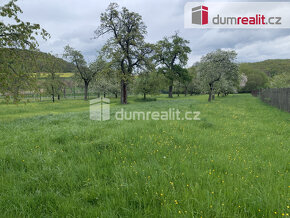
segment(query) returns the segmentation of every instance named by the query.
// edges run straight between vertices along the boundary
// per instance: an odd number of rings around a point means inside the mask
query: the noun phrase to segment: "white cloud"
[[[125,7],[142,15],[144,21],[148,28],[147,41],[154,42],[161,39],[165,36],[169,36],[178,30],[182,36],[191,41],[190,46],[192,50],[190,57],[189,65],[199,60],[200,57],[210,51],[220,48],[237,49],[239,61],[254,61],[275,58],[289,58],[287,51],[290,47],[288,42],[289,40],[290,31],[274,29],[268,30],[233,30],[211,29],[184,29],[183,24],[183,10],[186,0],[116,0],[119,5]],[[96,50],[100,49],[106,39],[90,40],[94,35],[94,30],[98,27],[100,14],[105,11],[110,2],[107,0],[85,0],[81,1],[77,0],[19,0],[18,3],[24,11],[22,18],[33,23],[38,23],[50,33],[52,38],[47,41],[40,40],[40,50],[47,52],[53,52],[59,54],[63,53],[63,47],[68,44],[83,52],[88,60],[93,60],[96,54]]]
[[[289,35],[266,41],[261,40],[247,45],[241,46],[236,46],[235,48],[239,55],[241,61],[261,61],[267,59],[284,59],[289,58],[290,39]]]

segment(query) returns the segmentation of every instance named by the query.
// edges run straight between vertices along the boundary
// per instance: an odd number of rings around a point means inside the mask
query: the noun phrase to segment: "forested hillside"
[[[290,74],[290,59],[272,59],[270,60],[266,60],[261,62],[249,63],[245,63],[242,65],[247,65],[252,68],[264,72],[267,76],[272,77],[279,74],[286,73]]]
[[[248,78],[245,86],[241,88],[240,92],[250,92],[257,89],[264,88],[285,88],[290,87],[290,59],[274,59],[270,60],[266,60],[261,62],[249,63],[244,63],[240,64],[240,73]]]
[[[32,72],[30,73],[41,72],[49,72],[48,61],[51,62],[55,63],[55,64],[59,70],[59,73],[64,73],[71,72],[74,70],[74,66],[70,63],[66,61],[59,57],[55,57],[55,56],[50,54],[38,51],[24,50],[20,49],[8,48],[0,48],[0,70],[4,71],[5,66],[10,67],[6,65],[16,66],[17,65],[21,65],[21,68]]]

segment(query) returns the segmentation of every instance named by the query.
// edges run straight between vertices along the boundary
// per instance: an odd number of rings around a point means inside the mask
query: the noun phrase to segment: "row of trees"
[[[287,69],[281,69],[277,68],[277,72],[273,70],[267,74],[262,70],[258,68],[254,68],[258,63],[251,64],[247,64],[243,63],[245,64],[240,64],[239,68],[240,74],[246,78],[246,83],[238,90],[241,92],[250,92],[254,90],[268,88],[289,88],[290,86],[290,74]],[[278,64],[281,60],[277,60]],[[264,61],[265,65],[268,63]]]
[[[88,64],[81,52],[69,46],[65,46],[63,57],[74,65],[75,81],[83,83],[84,91],[84,99],[87,100],[89,88],[97,90],[105,95],[109,93],[119,96],[122,104],[127,104],[128,92],[141,93],[145,99],[147,95],[157,94],[167,86],[168,96],[172,99],[174,89],[177,94],[209,93],[209,101],[213,100],[215,95],[222,93],[226,95],[237,90],[241,80],[235,60],[237,55],[234,51],[226,51],[218,50],[202,57],[200,61],[187,70],[188,55],[191,51],[188,40],[184,39],[177,33],[170,37],[166,37],[154,44],[145,42],[147,29],[140,15],[125,8],[119,8],[118,4],[112,2],[100,18],[101,23],[95,32],[95,39],[108,34],[108,39],[94,62]],[[11,49],[12,53],[7,61],[7,54],[0,57],[0,90],[3,95],[12,96],[14,100],[19,100],[19,94],[21,90],[39,90],[44,89],[52,96],[52,100],[62,92],[66,85],[57,74],[63,69],[59,60],[52,55],[40,57],[34,52],[22,50],[23,58],[20,51]],[[49,37],[48,33],[37,24],[25,23],[18,18],[18,14],[23,11],[15,4],[16,0],[12,0],[0,8],[1,16],[13,19],[15,24],[0,23],[0,39],[1,47],[12,47],[35,50],[37,43],[35,36],[39,34],[45,39]],[[47,77],[39,82],[39,74],[32,72],[48,72]]]
[[[215,91],[226,94],[232,92],[239,83],[238,67],[235,61],[237,54],[232,51],[223,51],[219,50],[204,56],[198,64],[189,70],[185,68],[188,61],[188,56],[191,51],[188,45],[189,41],[182,38],[177,33],[170,37],[166,37],[155,44],[146,43],[144,39],[147,32],[141,16],[123,7],[120,11],[117,3],[111,3],[105,12],[101,14],[101,24],[95,32],[97,38],[109,33],[110,37],[101,52],[96,61],[88,66],[81,53],[68,46],[65,49],[65,56],[75,65],[80,76],[84,83],[85,89],[85,99],[87,99],[87,92],[89,84],[96,76],[104,74],[103,78],[98,78],[104,82],[108,82],[108,77],[114,78],[111,83],[116,84],[120,81],[121,89],[120,91],[122,104],[127,104],[128,86],[133,82],[136,92],[143,93],[144,97],[148,94],[156,93],[164,84],[168,84],[168,94],[169,98],[173,98],[173,86],[179,87],[176,90],[184,89],[185,95],[191,88],[192,92],[200,90],[208,91],[209,95],[209,101],[211,101]]]

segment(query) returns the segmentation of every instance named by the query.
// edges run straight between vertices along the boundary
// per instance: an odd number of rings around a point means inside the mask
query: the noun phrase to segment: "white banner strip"
[[[209,2],[208,3],[204,2],[189,2],[185,5],[184,14],[184,24],[185,28],[290,28],[290,2],[221,2],[217,3]]]

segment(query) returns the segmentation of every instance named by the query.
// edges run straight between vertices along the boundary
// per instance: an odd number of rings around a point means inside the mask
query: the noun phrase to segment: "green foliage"
[[[209,101],[211,101],[215,91],[223,92],[222,91],[226,92],[225,94],[234,88],[234,87],[239,85],[240,80],[238,66],[235,62],[237,54],[235,51],[224,51],[219,49],[206,55],[202,57],[200,62],[198,63],[198,67],[199,77],[203,85],[204,91],[209,93]]]
[[[97,38],[103,35],[107,34],[111,35],[103,49],[104,54],[106,54],[106,58],[113,64],[118,68],[119,76],[121,83],[121,104],[127,104],[127,88],[129,81],[132,76],[134,69],[142,67],[146,62],[148,57],[152,52],[152,45],[145,43],[144,38],[147,32],[146,30],[146,26],[142,20],[142,18],[139,14],[134,12],[130,12],[127,8],[123,7],[120,11],[117,3],[111,3],[104,13],[101,14],[101,24],[95,32]]]
[[[31,90],[35,88],[35,81],[31,73],[36,71],[34,70],[35,64],[34,54],[25,51],[21,52],[17,52],[14,50],[2,49],[5,47],[16,47],[24,49],[26,48],[35,49],[38,44],[36,38],[37,35],[41,35],[45,39],[49,37],[49,34],[43,29],[41,29],[39,24],[32,24],[29,22],[25,22],[20,19],[18,14],[23,12],[20,7],[16,5],[16,0],[11,0],[3,6],[3,0],[0,6],[0,19],[1,17],[0,26],[0,66],[0,93],[2,93],[8,101],[12,98],[14,102],[19,102],[21,95],[21,91]]]
[[[75,66],[72,64],[57,56],[57,55],[55,56],[48,53],[38,52],[36,52],[37,66],[37,72],[46,73],[50,73],[51,71],[51,62],[53,62],[55,67],[57,68],[58,74],[63,73],[71,73],[75,71]]]
[[[270,87],[273,88],[290,88],[290,73],[284,73],[277,75],[273,76],[273,77],[270,82]]]
[[[110,64],[106,64],[102,72],[101,72],[97,74],[95,79],[93,82],[93,88],[99,95],[102,94],[105,96],[105,95],[110,93],[114,95],[117,97],[119,93],[120,89],[120,81],[118,73],[115,70]]]
[[[58,95],[58,99],[59,98],[63,88],[65,85],[61,78],[57,73],[59,73],[61,70],[61,66],[58,61],[58,59],[54,56],[50,54],[46,56],[45,60],[43,60],[42,64],[44,64],[43,67],[43,69],[47,70],[47,72],[49,72],[47,77],[44,80],[44,81],[39,88],[41,88],[43,85],[45,88],[47,93],[52,96],[52,101],[55,102],[55,96]]]
[[[241,91],[246,92],[250,92],[253,90],[264,88],[266,88],[268,85],[268,78],[266,74],[262,71],[258,69],[256,69],[252,67],[247,64],[241,64],[239,69],[240,73],[240,74],[244,74],[247,78],[247,81],[245,87],[242,88]]]
[[[0,48],[1,58],[1,63],[9,62],[9,60],[14,60],[12,59],[16,56],[26,56],[33,57],[35,60],[35,66],[31,66],[31,63],[27,63],[26,69],[27,68],[32,68],[36,70],[31,70],[31,73],[35,72],[40,73],[49,73],[50,71],[49,67],[47,64],[46,66],[47,60],[54,59],[53,61],[57,63],[59,70],[58,74],[59,73],[69,73],[74,71],[74,65],[66,61],[61,58],[54,56],[52,56],[48,53],[41,52],[37,50],[27,50],[11,48]],[[24,61],[22,64],[26,64]]]
[[[84,58],[84,57],[80,51],[76,50],[68,45],[64,48],[64,54],[63,56],[68,59],[71,63],[75,65],[76,69],[76,76],[84,82],[85,91],[84,96],[84,100],[88,100],[88,90],[90,82],[96,77],[96,75],[102,71],[105,65],[105,62],[100,55],[97,57],[96,61],[88,65]]]
[[[30,22],[26,22],[22,21],[19,17],[19,13],[23,13],[20,7],[16,5],[17,0],[10,0],[6,5],[0,5],[0,17],[5,18],[9,22],[0,21],[0,48],[5,47],[36,48],[38,44],[35,36],[40,35],[45,39],[49,37],[49,34],[45,30],[41,28],[39,24],[31,24]]]
[[[188,91],[191,95],[196,94],[200,94],[202,91],[202,87],[201,82],[198,76],[198,72],[197,71],[196,66],[193,66],[188,69],[189,77],[190,75],[191,79],[187,85],[187,89]]]
[[[54,73],[72,72],[74,66],[60,58],[55,57],[48,54],[33,50],[25,50],[10,48],[0,48],[0,92],[5,96],[7,100],[13,99],[14,103],[20,101],[22,94],[28,91],[33,91],[37,92],[41,89],[40,85],[38,81],[46,78],[41,76],[45,72],[47,76],[53,71],[51,63],[52,61],[58,70]]]
[[[275,59],[271,60],[266,60],[261,62],[251,63],[247,63],[243,64],[246,65],[254,69],[264,72],[267,76],[271,77],[284,73],[290,74],[290,59]]]
[[[145,71],[137,76],[134,83],[134,92],[137,94],[142,94],[144,99],[146,99],[147,95],[155,95],[160,94],[160,90],[162,86],[162,80],[164,80],[163,75],[161,75],[157,73],[154,71]]]
[[[158,72],[163,74],[167,78],[169,87],[169,97],[172,97],[172,88],[175,80],[185,81],[189,78],[187,70],[183,68],[186,66],[188,59],[188,55],[192,50],[188,47],[189,41],[182,38],[177,33],[170,37],[166,37],[162,40],[158,41],[155,47],[155,55],[154,57],[159,66]]]
[[[35,90],[36,84],[36,79],[35,74],[32,74],[37,71],[36,64],[35,54],[25,50],[8,49],[4,49],[0,48],[0,92],[9,102],[11,98],[16,103],[20,101],[21,95],[24,91],[30,91]]]
[[[221,94],[223,94],[225,96],[231,93],[237,93],[238,91],[238,85],[233,83],[233,81],[225,79],[226,78],[223,78],[217,82],[216,85],[215,89],[216,93]]]
[[[173,107],[185,111],[201,111],[201,121],[117,121],[113,119],[105,122],[89,121],[89,102],[79,101],[61,101],[54,104],[48,102],[14,105],[0,104],[0,194],[0,213],[2,217],[163,217],[282,217],[282,213],[289,213],[289,201],[287,193],[289,189],[289,151],[290,137],[289,114],[264,104],[260,100],[249,95],[234,95],[227,98],[220,98],[208,105],[206,96],[183,97],[172,99],[160,95],[155,102],[136,102],[133,97],[129,99],[132,103],[125,106],[112,99],[112,114],[124,107],[126,111],[164,111]]]

